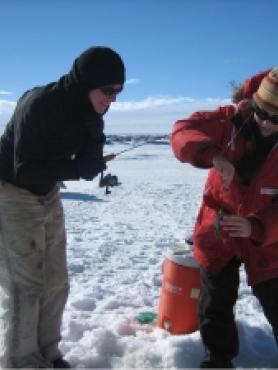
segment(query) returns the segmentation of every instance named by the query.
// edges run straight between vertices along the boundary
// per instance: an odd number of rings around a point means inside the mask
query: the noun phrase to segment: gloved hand
[[[106,169],[106,165],[103,159],[101,158],[96,158],[91,154],[93,153],[86,153],[88,154],[83,154],[79,156],[76,158],[77,168],[78,173],[79,177],[84,179],[87,180],[91,180],[95,177],[101,172]]]

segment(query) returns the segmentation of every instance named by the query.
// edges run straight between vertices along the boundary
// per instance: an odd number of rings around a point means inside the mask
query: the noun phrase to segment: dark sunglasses
[[[123,89],[122,85],[120,88],[116,89],[111,86],[105,86],[100,88],[101,91],[105,96],[110,97],[114,96],[120,93]]]
[[[271,122],[272,124],[277,125],[278,125],[278,115],[271,115],[267,112],[264,110],[260,108],[256,105],[254,103],[253,108],[254,106],[254,111],[258,117],[260,119],[264,121],[266,120]]]

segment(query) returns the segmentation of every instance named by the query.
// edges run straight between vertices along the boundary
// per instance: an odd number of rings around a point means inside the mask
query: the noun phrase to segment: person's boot
[[[68,362],[62,358],[59,358],[53,361],[53,368],[62,368],[60,369],[67,368],[71,368],[70,364],[68,363],[70,362]]]
[[[205,350],[205,355],[203,360],[200,364],[200,368],[224,368],[222,369],[229,368],[234,368],[234,366],[231,360],[231,357],[214,353],[213,353],[208,349]]]

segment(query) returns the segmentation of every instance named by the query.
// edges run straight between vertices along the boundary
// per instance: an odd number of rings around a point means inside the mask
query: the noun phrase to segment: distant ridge
[[[146,142],[147,144],[164,145],[169,145],[169,135],[157,134],[134,134],[136,135],[128,134],[118,134],[116,135],[107,135],[106,139],[106,143],[107,145],[120,144],[127,144],[131,145],[132,144],[134,145]]]

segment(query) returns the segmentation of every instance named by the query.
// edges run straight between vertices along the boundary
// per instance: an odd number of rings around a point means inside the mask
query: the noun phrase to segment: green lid
[[[137,316],[137,318],[138,322],[142,324],[147,324],[152,322],[156,319],[157,315],[156,313],[152,312],[143,312],[141,313]]]

